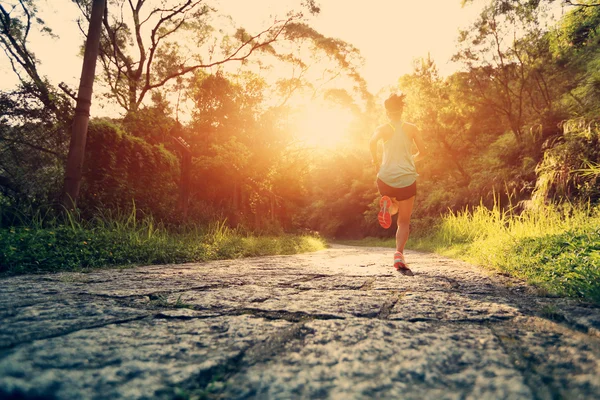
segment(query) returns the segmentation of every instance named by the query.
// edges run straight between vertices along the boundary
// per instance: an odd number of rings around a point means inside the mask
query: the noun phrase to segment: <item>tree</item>
[[[209,39],[214,39],[216,31],[209,23],[208,17],[214,10],[205,4],[203,0],[184,0],[168,3],[158,3],[145,0],[111,0],[105,12],[103,35],[100,50],[100,57],[105,79],[115,100],[128,112],[136,112],[149,92],[161,88],[180,77],[194,71],[220,65],[234,61],[243,61],[259,50],[270,51],[269,45],[275,42],[288,25],[302,17],[302,13],[290,13],[285,18],[273,21],[271,25],[259,33],[251,34],[239,27],[232,38],[226,38],[220,50],[214,41],[208,45],[209,56],[206,60],[197,52],[188,57],[180,51],[183,42],[189,41],[197,48],[207,44]],[[89,16],[89,0],[76,0],[85,16]],[[313,1],[303,3],[312,12],[319,12]],[[116,13],[109,15],[109,9],[120,10]],[[131,15],[126,23],[125,11]],[[192,33],[184,39],[183,33]]]
[[[289,47],[285,50],[280,50],[274,54],[277,61],[288,67],[290,71],[288,75],[278,80],[274,86],[277,90],[277,95],[283,98],[280,105],[285,105],[293,95],[304,92],[314,99],[330,88],[327,86],[334,81],[346,78],[354,86],[354,90],[364,101],[369,101],[372,97],[368,92],[366,83],[357,70],[364,61],[359,52],[354,46],[342,40],[325,36],[304,23],[295,22],[289,24],[283,33],[283,40]]]
[[[66,96],[55,89],[44,76],[40,75],[38,68],[38,61],[29,46],[30,33],[37,31],[53,36],[52,31],[38,15],[37,0],[19,0],[12,2],[0,2],[0,47],[4,52],[19,80],[19,87],[12,91],[0,93],[0,109],[2,110],[0,136],[0,185],[4,194],[9,194],[13,202],[20,203],[24,202],[31,203],[51,201],[50,197],[56,194],[56,182],[61,174],[68,141],[68,129],[72,114],[72,107]]]
[[[558,96],[555,84],[559,84],[561,80],[551,81],[553,75],[557,71],[552,71],[552,59],[545,31],[539,24],[541,9],[538,2],[504,1],[496,0],[484,8],[478,19],[470,30],[461,32],[459,40],[461,48],[452,60],[462,62],[467,68],[471,80],[466,82],[478,95],[481,105],[488,107],[504,118],[510,131],[514,134],[517,141],[521,142],[527,125],[542,123],[555,124],[555,104]]]
[[[106,5],[106,0],[93,0],[90,23],[85,48],[83,64],[72,130],[72,134],[70,143],[65,172],[65,179],[62,203],[68,209],[74,209],[79,195],[87,134],[96,65],[99,49],[102,19]]]
[[[70,112],[69,107],[64,101],[64,97],[58,96],[47,80],[38,73],[37,62],[34,53],[28,48],[28,41],[31,31],[36,28],[49,35],[53,35],[52,31],[37,14],[36,0],[19,0],[11,6],[0,4],[0,46],[10,61],[13,70],[18,77],[21,83],[29,86],[29,90],[50,110],[59,118],[64,117]],[[22,75],[23,71],[27,75],[28,79]]]
[[[600,59],[600,37],[597,32],[597,28],[600,23],[600,7],[590,7],[581,9],[572,10],[560,20],[555,30],[548,34],[555,68],[561,72],[560,77],[562,81],[562,101],[570,115],[597,118],[600,101],[600,74],[598,70],[598,63]]]

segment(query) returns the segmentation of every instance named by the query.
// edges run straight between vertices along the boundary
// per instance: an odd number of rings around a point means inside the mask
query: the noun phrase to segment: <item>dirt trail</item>
[[[521,282],[457,261],[426,253],[406,252],[415,277],[405,277],[391,269],[391,249],[336,246],[324,251],[310,254],[102,271],[86,274],[71,273],[7,278],[0,281],[0,398],[117,399],[183,398],[348,399],[374,398],[439,399],[600,399],[600,307],[565,299],[545,297]]]

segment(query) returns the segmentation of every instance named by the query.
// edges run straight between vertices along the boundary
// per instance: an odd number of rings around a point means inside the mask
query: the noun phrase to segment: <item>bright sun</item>
[[[353,119],[352,113],[348,110],[337,107],[315,105],[311,105],[306,107],[304,111],[298,115],[297,130],[297,138],[307,147],[335,148],[340,145],[348,139],[350,126]]]

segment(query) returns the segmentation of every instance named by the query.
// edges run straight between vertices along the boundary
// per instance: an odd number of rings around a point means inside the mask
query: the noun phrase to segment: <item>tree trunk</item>
[[[90,22],[85,48],[84,57],[76,108],[72,129],[72,133],[66,167],[62,203],[67,209],[74,209],[79,195],[86,142],[91,102],[97,57],[98,57],[103,15],[106,4],[106,0],[93,0]]]
[[[127,113],[132,113],[136,112],[138,108],[137,103],[137,81],[128,74],[129,83],[128,94],[128,103],[129,101]]]
[[[192,155],[187,151],[182,151],[181,171],[180,190],[179,205],[182,215],[183,222],[187,222],[188,213],[189,205],[189,198],[191,183]]]

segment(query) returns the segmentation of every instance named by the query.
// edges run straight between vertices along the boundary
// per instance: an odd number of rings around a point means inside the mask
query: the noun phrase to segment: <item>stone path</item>
[[[0,280],[0,398],[51,399],[161,399],[184,398],[213,399],[361,399],[365,398],[440,399],[600,399],[600,307],[564,299],[545,297],[521,282],[462,263],[426,253],[407,252],[415,277],[401,276],[390,267],[391,249],[335,246],[324,251],[309,254],[103,271],[85,274],[73,273],[16,277]]]

